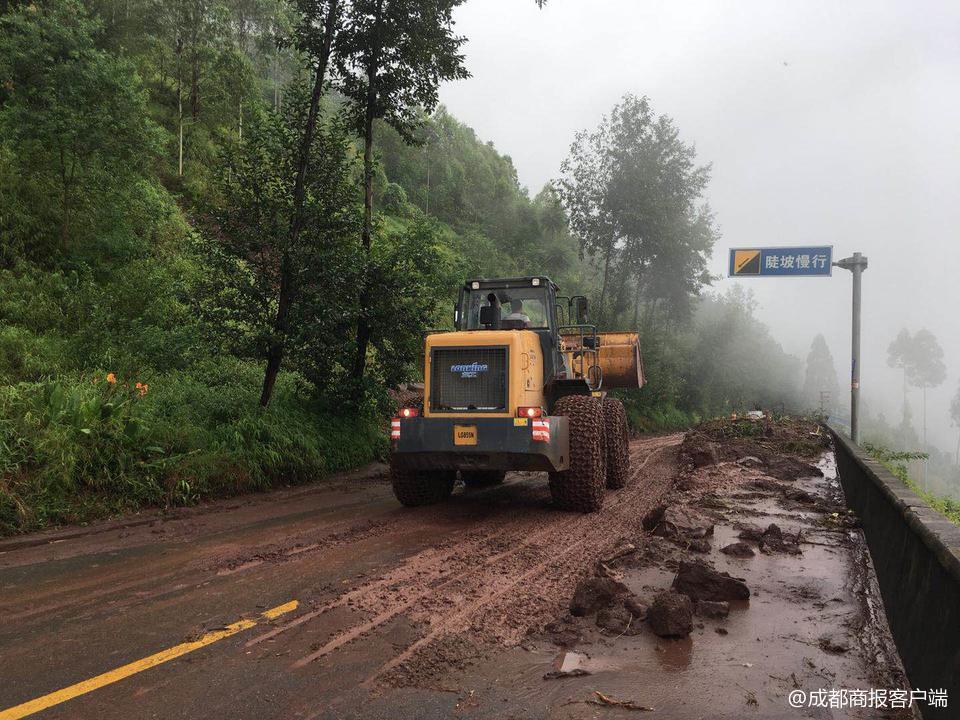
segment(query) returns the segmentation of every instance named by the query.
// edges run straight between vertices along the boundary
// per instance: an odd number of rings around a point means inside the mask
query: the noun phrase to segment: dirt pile
[[[742,467],[759,469],[767,475],[782,481],[794,481],[801,478],[822,476],[822,471],[806,459],[816,457],[829,448],[829,436],[815,421],[799,418],[786,418],[774,419],[767,416],[761,419],[717,419],[703,424],[688,434],[681,446],[680,459],[689,472],[725,462],[735,462]]]
[[[767,415],[760,419],[752,419],[735,417],[715,419],[701,424],[694,433],[699,439],[690,442],[713,442],[719,444],[721,457],[730,459],[731,450],[736,450],[738,458],[751,456],[767,461],[769,457],[799,456],[813,458],[830,449],[830,438],[816,420],[800,417],[773,417]]]

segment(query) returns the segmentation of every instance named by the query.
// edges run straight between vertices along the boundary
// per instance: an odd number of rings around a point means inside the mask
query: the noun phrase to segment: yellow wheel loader
[[[623,488],[630,476],[626,415],[621,401],[605,396],[608,389],[642,387],[644,378],[637,333],[598,332],[587,320],[587,298],[560,296],[556,285],[546,277],[467,280],[460,290],[455,312],[455,331],[428,333],[425,340],[424,396],[422,405],[400,408],[391,423],[391,477],[396,498],[406,506],[432,504],[450,496],[459,473],[466,486],[496,484],[511,470],[547,471],[553,503],[563,510],[590,512],[601,508],[606,488]]]

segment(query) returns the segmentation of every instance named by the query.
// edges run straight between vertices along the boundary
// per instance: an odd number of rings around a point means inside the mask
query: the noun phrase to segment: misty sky
[[[457,13],[457,31],[469,37],[465,55],[473,78],[443,87],[440,101],[515,162],[521,182],[533,193],[555,176],[576,130],[594,127],[626,91],[649,96],[657,113],[673,116],[685,141],[695,143],[701,161],[714,163],[709,199],[723,233],[711,263],[715,273],[724,274],[729,246],[833,244],[836,259],[860,250],[870,257],[870,267],[864,276],[864,362],[862,386],[870,411],[883,410],[893,425],[899,420],[902,394],[899,374],[886,367],[886,347],[901,327],[931,329],[943,345],[949,370],[947,383],[928,395],[929,439],[950,450],[957,442],[947,409],[960,377],[960,39],[960,2],[717,2],[621,0],[552,0],[540,11],[532,0],[469,0]],[[755,291],[762,317],[788,352],[805,358],[814,334],[823,332],[833,352],[843,393],[849,379],[850,273],[837,269],[829,279],[759,279],[743,282]],[[913,391],[914,416],[919,426],[919,391]],[[723,278],[716,286],[721,290],[733,282]]]

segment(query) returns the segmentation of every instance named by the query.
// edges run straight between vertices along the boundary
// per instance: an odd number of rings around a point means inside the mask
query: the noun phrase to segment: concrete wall
[[[839,476],[849,506],[859,517],[876,571],[888,621],[911,685],[917,690],[944,689],[948,690],[949,704],[945,710],[920,706],[924,719],[960,718],[960,528],[932,509],[885,468],[840,433],[833,431]]]

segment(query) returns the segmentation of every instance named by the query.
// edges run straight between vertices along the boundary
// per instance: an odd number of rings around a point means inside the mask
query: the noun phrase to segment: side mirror
[[[588,302],[586,297],[580,296],[574,298],[575,308],[575,313],[577,320],[577,324],[586,324],[588,320]]]
[[[494,328],[499,323],[500,315],[498,307],[488,305],[480,308],[479,318],[479,322],[481,326]]]

